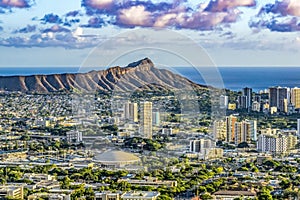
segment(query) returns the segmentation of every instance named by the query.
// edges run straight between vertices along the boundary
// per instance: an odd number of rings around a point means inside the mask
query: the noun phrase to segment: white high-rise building
[[[214,141],[213,141],[210,139],[197,139],[199,140],[194,140],[190,141],[190,152],[197,153],[204,153],[204,151],[211,148],[215,148],[215,146]]]
[[[299,137],[300,135],[300,119],[297,119],[297,133]]]
[[[226,122],[221,120],[219,121],[214,121],[213,128],[213,134],[215,139],[219,141],[225,141],[226,139]]]
[[[141,102],[141,107],[140,111],[141,113],[140,118],[141,116],[140,123],[140,132],[143,138],[144,137],[150,139],[152,139],[152,102]]]
[[[220,108],[226,108],[227,110],[229,100],[228,96],[221,95],[220,98]]]
[[[260,112],[261,106],[261,104],[259,102],[255,101],[252,103],[252,111]]]
[[[271,135],[261,134],[258,138],[257,145],[257,149],[259,152],[268,153],[272,153],[279,154],[287,152],[288,148],[288,138],[282,135]]]
[[[153,112],[152,116],[153,120],[152,118],[153,122],[152,120],[154,126],[159,126],[160,124],[160,113],[158,112]]]
[[[249,120],[248,122],[250,123],[251,127],[250,133],[250,137],[252,141],[257,141],[257,121],[255,120]]]

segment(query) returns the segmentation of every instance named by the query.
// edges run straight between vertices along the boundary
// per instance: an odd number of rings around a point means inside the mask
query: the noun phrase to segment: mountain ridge
[[[105,70],[94,70],[83,73],[73,73],[51,74],[46,75],[44,74],[15,76],[0,76],[0,91],[7,91],[30,92],[37,92],[48,93],[62,91],[78,90],[83,92],[100,91],[130,91],[140,89],[155,89],[155,85],[159,85],[167,89],[183,89],[188,87],[191,88],[207,88],[207,86],[197,84],[184,77],[165,69],[160,69],[156,68],[153,62],[148,58],[145,58],[138,61],[131,63],[124,67],[117,66],[111,67]]]

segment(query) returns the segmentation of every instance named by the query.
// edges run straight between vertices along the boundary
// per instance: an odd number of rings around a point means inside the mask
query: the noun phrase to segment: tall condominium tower
[[[140,132],[143,137],[150,139],[152,139],[152,102],[141,102],[141,106],[140,113],[141,111],[140,118]]]
[[[252,104],[252,88],[251,88],[245,87],[247,88],[243,88],[242,95],[246,97],[246,109],[247,107],[250,111]]]
[[[237,145],[243,142],[245,142],[249,144],[252,142],[250,141],[255,141],[257,140],[256,136],[257,128],[257,124],[255,120],[245,120],[241,122],[236,122],[235,125],[235,144]]]
[[[237,117],[236,117],[232,115],[226,117],[226,141],[229,142],[233,142],[235,141],[234,136],[235,138],[235,124],[237,121]]]
[[[133,122],[138,122],[138,107],[137,103],[126,102],[124,105],[124,117],[125,119],[130,121]]]
[[[300,119],[297,119],[297,133],[299,137],[300,134]]]
[[[289,88],[284,87],[273,87],[269,88],[269,99],[270,107],[277,107],[277,109],[281,112],[287,112],[287,106],[289,102],[290,98],[289,92]]]
[[[300,108],[300,88],[292,88],[291,91],[291,102],[294,106],[296,109]]]

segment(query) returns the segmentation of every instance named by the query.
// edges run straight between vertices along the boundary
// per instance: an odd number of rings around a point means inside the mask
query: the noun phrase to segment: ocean
[[[216,69],[218,70],[222,78],[223,83],[225,88],[237,91],[241,90],[244,87],[248,87],[253,88],[254,91],[258,91],[266,89],[271,86],[294,87],[300,87],[300,67],[220,67]],[[21,67],[16,67],[6,68],[0,67],[0,76],[24,75],[43,74],[70,73],[87,72],[92,70],[96,68],[64,67],[27,67],[29,68]],[[176,67],[172,68],[166,68],[185,77],[197,83],[207,85],[203,78],[200,74],[207,72],[208,68],[198,68],[198,69],[191,67]],[[95,70],[104,69],[106,68],[98,68]],[[213,86],[213,84],[209,84]]]

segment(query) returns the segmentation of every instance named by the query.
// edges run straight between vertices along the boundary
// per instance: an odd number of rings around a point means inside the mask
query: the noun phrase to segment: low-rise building
[[[233,191],[224,190],[216,192],[213,194],[213,198],[217,200],[232,200],[237,198],[248,199],[254,199],[256,197],[256,193],[255,192],[247,191]]]
[[[160,194],[159,192],[151,191],[134,191],[132,192],[125,192],[125,193],[121,195],[121,199],[124,200],[156,200],[157,198]]]
[[[130,179],[119,179],[118,182],[126,182],[132,184],[130,185],[147,186],[157,187],[161,186],[172,187],[176,187],[177,185],[177,181],[171,181],[165,180],[163,181],[159,180],[156,178],[145,177],[144,180]]]
[[[10,197],[14,199],[24,199],[23,189],[23,185],[1,185],[0,188],[0,199]]]
[[[99,193],[95,193],[95,200],[120,200],[120,194],[118,193],[105,192],[101,192]]]
[[[55,176],[54,176],[47,174],[41,174],[29,173],[25,173],[23,176],[23,178],[31,180],[37,182],[45,180],[50,181],[55,180]]]
[[[66,141],[70,143],[79,143],[83,141],[82,134],[82,132],[78,131],[70,131],[66,133]]]
[[[59,194],[43,193],[34,193],[36,194],[29,195],[27,199],[30,200],[49,199],[47,200],[69,200],[71,199],[70,194]]]
[[[60,183],[57,181],[47,180],[43,180],[41,181],[36,184],[36,188],[38,189],[40,188],[44,188],[49,190],[50,189],[56,189],[60,188]]]

